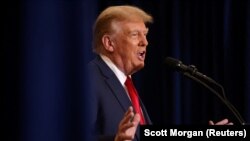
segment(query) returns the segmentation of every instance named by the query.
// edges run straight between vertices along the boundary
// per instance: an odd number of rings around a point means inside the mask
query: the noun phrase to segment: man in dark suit
[[[93,50],[97,55],[97,57],[89,63],[89,76],[91,84],[91,93],[90,97],[92,98],[91,113],[92,118],[91,123],[94,127],[93,131],[99,140],[111,140],[115,141],[132,140],[139,140],[139,124],[152,124],[145,107],[139,97],[139,101],[140,106],[136,111],[136,109],[132,102],[132,98],[130,95],[126,85],[127,79],[131,79],[131,75],[143,68],[146,54],[146,49],[148,42],[146,37],[148,32],[147,23],[152,23],[153,19],[150,15],[137,7],[131,6],[112,6],[105,9],[98,17],[94,26],[93,39],[94,41]],[[228,120],[223,120],[218,124],[227,124]]]

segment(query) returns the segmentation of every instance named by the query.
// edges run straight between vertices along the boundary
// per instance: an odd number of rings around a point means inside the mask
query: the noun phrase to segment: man
[[[139,140],[139,135],[138,124],[151,124],[151,121],[143,104],[139,99],[139,108],[136,108],[133,102],[133,98],[130,94],[130,88],[126,85],[129,80],[131,84],[131,75],[143,68],[146,54],[146,48],[148,44],[147,38],[148,29],[145,24],[152,23],[153,19],[149,14],[138,8],[133,6],[111,6],[104,10],[97,18],[94,26],[93,39],[93,51],[98,55],[95,59],[89,63],[90,74],[89,75],[91,81],[92,91],[91,95],[93,99],[92,100],[92,124],[94,128],[94,132],[100,140],[113,140],[117,141],[130,140]],[[217,124],[227,124],[228,120],[223,120]],[[211,120],[209,124],[214,124]]]

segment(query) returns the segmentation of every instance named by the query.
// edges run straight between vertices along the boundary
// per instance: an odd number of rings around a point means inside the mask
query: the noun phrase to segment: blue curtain
[[[87,62],[92,55],[91,49],[92,29],[93,22],[97,15],[97,6],[96,1],[92,0],[87,1],[73,0],[47,0],[43,1],[33,0],[26,0],[15,3],[6,3],[5,8],[5,14],[4,57],[5,61],[4,86],[4,124],[7,129],[6,139],[12,140],[35,141],[51,141],[82,140],[89,140],[88,119],[89,102],[87,98],[88,92],[85,66]]]
[[[3,52],[3,86],[1,97],[4,109],[3,115],[4,119],[5,136],[11,140],[40,141],[88,140],[88,111],[91,110],[88,94],[85,66],[94,56],[91,50],[92,34],[92,25],[98,13],[109,5],[130,4],[138,6],[154,16],[154,23],[149,25],[150,31],[148,37],[149,43],[145,68],[139,72],[135,74],[137,87],[152,119],[155,124],[207,124],[209,119],[218,120],[227,117],[235,123],[239,123],[230,110],[212,93],[197,83],[169,69],[164,63],[165,58],[169,56],[179,59],[185,64],[195,65],[199,71],[209,76],[222,85],[228,98],[241,114],[246,121],[250,123],[250,90],[249,86],[250,82],[250,53],[250,0],[241,1],[229,0],[220,1],[214,0],[167,0],[157,2],[153,0],[143,1],[136,0],[126,1],[112,1],[104,0],[100,1],[88,0],[46,0],[42,1],[34,0],[22,0],[24,1],[8,2],[3,4],[4,14],[3,21],[4,25]]]
[[[248,57],[249,55],[249,11],[250,5],[249,1],[235,1],[231,0],[219,1],[212,0],[192,1],[187,0],[183,1],[179,0],[161,2],[160,4],[151,2],[147,8],[155,18],[155,22],[150,29],[148,53],[147,55],[146,66],[143,72],[143,86],[141,90],[147,106],[150,110],[153,119],[156,123],[167,124],[206,124],[209,119],[217,121],[226,117],[236,124],[240,124],[238,120],[226,106],[212,93],[197,83],[169,69],[162,63],[167,56],[173,57],[179,59],[185,64],[195,65],[199,71],[209,76],[222,85],[229,100],[239,111],[245,120],[249,123],[249,69]],[[157,108],[160,112],[155,110]]]

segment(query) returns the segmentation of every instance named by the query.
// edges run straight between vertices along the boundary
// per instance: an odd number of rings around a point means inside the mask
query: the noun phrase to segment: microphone
[[[225,95],[223,86],[222,86],[215,81],[211,78],[205,75],[198,71],[196,67],[194,65],[190,65],[188,66],[184,64],[179,60],[169,57],[168,56],[165,60],[165,63],[171,68],[175,69],[180,72],[187,77],[197,82],[205,87],[212,92],[225,104],[238,120],[241,124],[242,125],[246,125],[245,121],[244,120],[238,111],[230,102],[226,97]],[[222,93],[223,97],[214,89],[207,84],[206,82],[212,83],[213,84],[220,88],[221,88]]]
[[[214,80],[198,71],[196,67],[193,65],[188,65],[190,66],[185,65],[179,60],[169,57],[168,56],[165,60],[165,63],[170,67],[177,70],[178,71],[185,74],[187,73],[191,75],[204,81],[207,81],[211,83],[217,83]]]

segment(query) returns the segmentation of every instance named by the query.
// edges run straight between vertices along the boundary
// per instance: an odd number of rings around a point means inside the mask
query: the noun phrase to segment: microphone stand
[[[208,81],[210,82],[221,88],[223,97],[214,89],[207,84],[202,81],[199,79],[190,74],[191,73],[186,72],[182,74],[185,74],[183,75],[197,82],[205,87],[217,96],[229,109],[234,115],[240,123],[242,125],[246,125],[245,121],[244,120],[241,115],[240,115],[238,111],[230,102],[226,97],[224,92],[224,88],[219,84],[213,80],[211,79],[213,81]]]
[[[211,78],[199,72],[195,66],[193,65],[186,66],[180,61],[176,59],[169,57],[168,56],[165,60],[165,63],[172,68],[176,69],[180,72],[185,76],[197,82],[205,87],[213,93],[225,104],[238,120],[242,125],[246,125],[247,124],[242,117],[238,111],[230,102],[227,98],[224,91],[224,88],[219,84]],[[212,84],[218,88],[220,88],[222,93],[221,92],[222,96],[214,89],[207,84]]]

